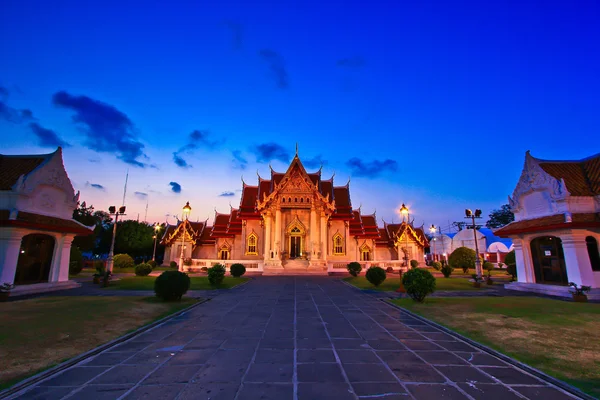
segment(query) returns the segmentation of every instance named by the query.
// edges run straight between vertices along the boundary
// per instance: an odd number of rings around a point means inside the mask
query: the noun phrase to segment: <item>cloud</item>
[[[366,64],[364,58],[360,56],[356,56],[352,57],[348,57],[340,59],[337,62],[337,66],[344,67],[362,67]]]
[[[141,200],[145,200],[148,196],[148,194],[143,192],[135,191],[134,194],[137,198]]]
[[[322,155],[318,155],[310,159],[306,159],[302,160],[302,162],[305,167],[312,168],[316,168],[327,164],[327,161],[326,161],[322,159]]]
[[[2,86],[0,86],[0,97],[4,97],[4,98],[8,97],[9,93],[8,89]]]
[[[95,183],[90,183],[88,180],[85,185],[86,187],[90,187],[101,191],[106,191],[105,187],[103,185]]]
[[[277,52],[273,50],[269,49],[263,49],[259,51],[259,56],[268,63],[269,66],[278,88],[283,89],[287,89],[289,85],[288,78],[288,73],[282,56]]]
[[[4,101],[0,100],[0,118],[12,123],[18,124],[33,120],[35,119],[31,110],[27,109],[23,109],[19,110],[10,106]]]
[[[234,21],[228,20],[223,23],[230,29],[232,36],[232,45],[235,50],[240,50],[243,46],[243,41],[244,37],[243,26],[239,23]]]
[[[264,143],[250,149],[250,152],[254,153],[256,157],[257,162],[268,162],[272,160],[279,160],[283,162],[289,162],[290,156],[286,149],[280,145],[276,143],[271,142],[269,143]]]
[[[179,183],[175,182],[170,182],[169,184],[171,187],[171,191],[175,193],[180,193],[181,191],[181,185]]]
[[[221,197],[231,197],[235,196],[235,193],[231,191],[225,191],[227,192],[223,192],[217,196]]]
[[[358,177],[377,177],[383,173],[388,172],[395,172],[398,168],[398,164],[396,161],[389,159],[382,161],[376,160],[368,162],[365,162],[358,158],[354,157],[349,160],[346,164],[350,169],[353,176]]]
[[[91,158],[87,160],[91,163],[99,163],[102,161],[99,159],[93,159]]]
[[[232,151],[232,156],[234,157],[232,161],[234,169],[238,169],[245,170],[247,166],[248,162],[241,154],[241,151],[237,150],[233,150],[235,151]]]
[[[144,146],[139,140],[133,123],[128,116],[113,106],[86,96],[74,96],[64,91],[59,91],[53,95],[52,102],[57,106],[69,109],[74,112],[73,121],[80,126],[87,137],[84,145],[95,151],[115,154],[117,158],[128,164],[140,167],[145,167],[149,165],[139,160],[149,158],[143,153]]]
[[[173,160],[177,166],[181,167],[182,168],[191,168],[192,166],[185,161],[182,157],[178,155],[178,152],[174,152],[173,155]]]
[[[66,147],[70,147],[70,144],[60,139],[58,135],[53,130],[45,128],[35,122],[33,122],[28,125],[32,131],[37,137],[38,141],[38,145],[45,147],[56,147],[60,146],[64,148]]]

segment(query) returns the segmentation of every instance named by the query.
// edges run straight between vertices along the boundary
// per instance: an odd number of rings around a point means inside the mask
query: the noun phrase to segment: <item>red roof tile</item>
[[[545,231],[568,228],[585,228],[600,227],[600,213],[580,213],[576,214],[572,214],[572,222],[566,222],[565,214],[560,214],[532,219],[517,221],[511,223],[493,232],[496,236],[505,237],[516,234],[523,233]]]
[[[0,155],[0,190],[11,190],[12,186],[17,182],[18,178],[22,175],[26,175],[33,171],[45,161],[51,157],[54,153],[43,155],[24,155],[20,156]]]
[[[539,166],[547,173],[557,179],[564,179],[566,185],[568,190],[572,196],[593,196],[600,195],[600,154],[589,158],[578,161],[550,161],[540,160]]]

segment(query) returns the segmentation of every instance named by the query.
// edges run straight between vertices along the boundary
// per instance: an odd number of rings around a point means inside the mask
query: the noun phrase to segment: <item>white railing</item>
[[[229,260],[207,259],[192,259],[192,265],[188,266],[184,266],[184,271],[194,272],[198,272],[202,271],[202,268],[209,268],[215,265],[219,264],[224,265],[227,271],[229,271],[231,266],[232,265],[237,263],[242,264],[246,267],[247,272],[262,272],[263,270],[264,262],[261,260]]]
[[[383,260],[379,261],[361,261],[357,262],[362,266],[363,271],[373,266],[378,266],[386,270],[391,267],[395,273],[400,270],[405,271],[408,269],[403,265],[403,261],[391,260],[386,261]],[[347,266],[351,261],[340,262],[340,261],[334,262],[327,262],[328,272],[343,272],[347,271]]]

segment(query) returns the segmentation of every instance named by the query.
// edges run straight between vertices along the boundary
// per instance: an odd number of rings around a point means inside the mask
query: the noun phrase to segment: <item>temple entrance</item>
[[[538,237],[531,241],[532,258],[535,276],[537,283],[564,285],[568,284],[568,280],[565,263],[561,239],[553,236],[548,236],[544,237]]]
[[[55,243],[55,239],[51,236],[43,234],[31,234],[23,237],[21,244],[14,282],[17,285],[41,283],[42,282],[48,282],[52,262]]]
[[[294,259],[297,258],[302,257],[302,239],[300,230],[296,226],[290,233],[290,247],[289,245],[290,250],[289,255],[290,253],[290,259]]]

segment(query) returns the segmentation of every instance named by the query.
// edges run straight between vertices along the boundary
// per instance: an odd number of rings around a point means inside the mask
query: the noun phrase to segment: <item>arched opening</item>
[[[253,232],[248,236],[247,241],[247,249],[246,254],[249,255],[258,255],[257,238],[258,240],[257,235]]]
[[[338,233],[333,237],[333,251],[334,255],[343,255],[344,253],[344,241],[342,236]]]
[[[230,252],[231,246],[229,245],[230,244],[226,242],[219,248],[218,255],[218,259],[223,260],[229,260],[230,258]]]
[[[362,245],[360,249],[360,261],[370,261],[371,259],[371,249],[365,244]]]
[[[532,239],[531,244],[532,258],[535,276],[537,284],[538,283],[564,285],[568,284],[568,279],[565,264],[561,238],[551,236],[545,236]]]
[[[586,244],[589,257],[591,266],[593,271],[600,271],[600,256],[597,239],[589,235],[586,239]]]
[[[48,282],[52,262],[55,243],[55,239],[51,236],[43,234],[31,234],[23,237],[21,244],[17,265],[14,283],[18,285],[21,284],[32,284],[44,282]]]
[[[302,256],[302,249],[303,245],[302,240],[302,231],[296,226],[290,230],[290,241],[289,245],[290,251],[290,258],[297,258]]]

